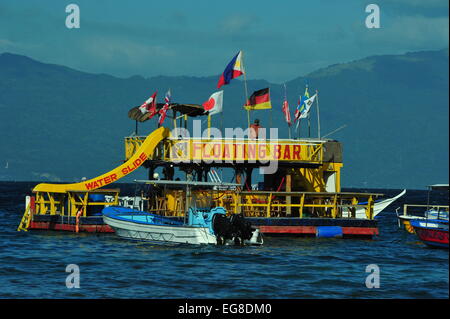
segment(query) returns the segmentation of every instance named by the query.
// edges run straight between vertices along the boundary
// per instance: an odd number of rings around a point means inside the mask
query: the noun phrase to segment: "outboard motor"
[[[243,214],[235,214],[230,217],[230,222],[235,231],[234,238],[235,244],[238,245],[242,245],[244,244],[244,240],[250,240],[252,237],[253,231],[256,229],[251,226],[251,223],[244,218]]]
[[[236,245],[244,245],[244,241],[252,238],[253,234],[256,229],[251,226],[251,223],[244,218],[243,214],[233,214],[229,219],[224,215],[219,214],[215,214],[213,218],[212,223],[213,230],[216,236],[218,245],[223,245],[227,243],[227,241],[232,241]]]
[[[225,244],[227,240],[231,240],[233,236],[232,226],[229,220],[225,215],[220,214],[216,214],[213,216],[212,223],[212,227],[217,239],[217,244],[219,245],[223,245]]]

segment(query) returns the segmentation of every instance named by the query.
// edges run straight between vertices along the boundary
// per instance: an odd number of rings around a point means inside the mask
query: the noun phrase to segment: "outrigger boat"
[[[414,223],[417,227],[435,228],[441,228],[444,223],[448,225],[449,215],[449,205],[431,205],[430,200],[431,192],[437,190],[449,190],[449,184],[436,184],[434,185],[429,185],[428,188],[427,205],[404,204],[403,209],[403,214],[400,215],[397,208],[396,214],[397,213],[399,228],[403,228],[410,233],[415,233],[415,228],[412,224]],[[415,210],[425,208],[425,211],[413,213],[407,210],[411,208]]]
[[[230,218],[226,217],[227,212],[224,207],[204,208],[189,207],[187,215],[187,221],[171,217],[167,217],[126,207],[108,206],[102,210],[104,222],[112,228],[118,236],[129,239],[157,242],[193,244],[242,245],[263,245],[263,240],[259,230],[251,226],[242,214],[233,214]],[[190,181],[169,181],[154,180],[150,181],[139,181],[144,183],[168,185],[186,185],[186,207],[190,206],[191,200],[191,186],[215,187],[240,186],[239,184]]]
[[[432,247],[445,248],[449,249],[449,236],[448,221],[435,221],[431,222],[418,220],[411,220],[411,225],[420,240],[428,246]]]
[[[401,197],[406,194],[406,189],[394,197],[379,201],[374,203],[373,206],[373,216],[374,218],[380,213],[387,207]],[[356,208],[356,218],[360,218],[363,219],[367,218],[366,211],[367,210],[363,207],[360,207]],[[364,204],[366,203],[362,203],[360,204]]]

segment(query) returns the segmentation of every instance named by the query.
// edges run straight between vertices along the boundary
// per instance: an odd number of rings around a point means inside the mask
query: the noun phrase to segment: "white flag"
[[[301,113],[299,117],[299,119],[307,117],[310,109],[312,105],[317,94],[314,94],[313,96],[308,99],[304,101],[305,107],[305,108]]]
[[[213,93],[207,101],[202,104],[205,110],[205,111],[209,111],[209,115],[213,115],[222,112],[223,96],[223,91],[224,90]]]

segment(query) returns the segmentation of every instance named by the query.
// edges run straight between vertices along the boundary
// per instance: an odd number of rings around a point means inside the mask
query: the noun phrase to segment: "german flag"
[[[254,92],[250,97],[244,106],[245,110],[255,110],[266,109],[270,109],[272,108],[270,99],[270,95],[269,88],[265,88]]]

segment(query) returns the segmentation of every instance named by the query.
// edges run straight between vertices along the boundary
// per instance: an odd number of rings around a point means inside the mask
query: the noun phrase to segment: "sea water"
[[[371,240],[349,239],[281,238],[265,237],[264,245],[259,247],[164,245],[134,242],[121,239],[112,234],[95,234],[48,231],[16,232],[17,228],[25,208],[24,196],[29,194],[36,183],[0,182],[0,298],[248,298],[449,298],[449,250],[428,248],[414,235],[398,229],[395,209],[404,203],[427,204],[427,190],[408,190],[405,196],[389,207],[377,217],[380,235]],[[68,288],[66,281],[74,264],[79,270],[79,288]],[[366,284],[374,269],[378,270],[379,286],[370,288]],[[387,197],[395,196],[401,190],[362,190],[350,189],[349,191],[385,193]],[[434,203],[448,203],[448,192],[436,194],[429,200]]]

